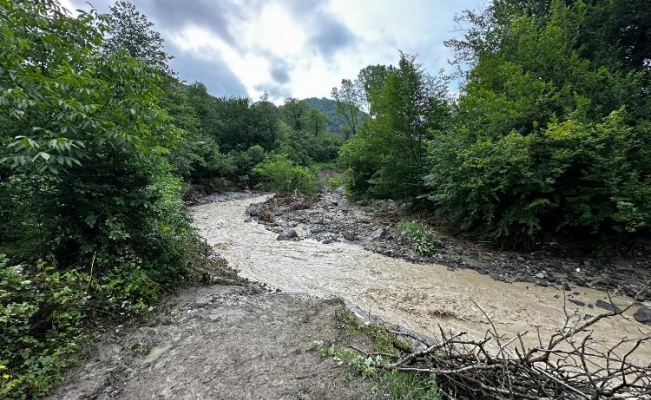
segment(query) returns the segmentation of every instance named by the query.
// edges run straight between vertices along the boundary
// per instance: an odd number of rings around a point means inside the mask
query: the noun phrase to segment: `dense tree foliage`
[[[517,247],[530,246],[541,232],[578,233],[605,238],[619,237],[638,232],[648,232],[651,219],[651,204],[647,200],[651,188],[650,81],[651,73],[649,12],[643,1],[613,0],[493,0],[481,13],[465,11],[458,19],[467,29],[464,36],[446,42],[455,50],[462,84],[458,98],[452,101],[445,92],[443,79],[434,82],[407,56],[403,55],[398,66],[367,66],[354,81],[343,80],[342,87],[333,90],[341,107],[354,104],[368,111],[370,118],[342,149],[339,160],[347,170],[347,188],[355,196],[404,197],[428,197],[434,209],[469,236]]]
[[[402,54],[398,66],[366,68],[360,75],[364,77],[355,86],[365,88],[363,97],[369,102],[370,117],[355,137],[345,144],[341,151],[340,158],[341,164],[347,168],[347,182],[349,190],[356,196],[401,197],[416,196],[423,193],[423,185],[421,179],[425,171],[426,142],[432,131],[439,128],[446,118],[448,110],[445,81],[437,80],[425,73],[413,56]]]
[[[189,257],[196,242],[180,206],[181,180],[171,175],[162,154],[177,143],[182,135],[159,104],[167,89],[167,77],[121,48],[105,52],[104,38],[109,29],[106,18],[91,12],[72,17],[54,1],[0,1],[0,89],[0,139],[2,143],[0,195],[1,252],[12,258],[0,257],[0,340],[1,398],[25,398],[42,394],[56,378],[58,370],[69,362],[67,355],[88,338],[87,329],[98,316],[141,313],[164,292],[174,288],[187,277]]]
[[[331,162],[336,159],[342,139],[329,133],[327,116],[298,99],[289,99],[280,108],[263,98],[256,102],[246,98],[216,98],[210,95],[205,85],[195,83],[190,85],[175,84],[175,93],[164,101],[164,105],[179,126],[187,131],[186,139],[171,151],[169,158],[179,174],[191,183],[221,188],[228,185],[252,187],[260,183],[261,176],[252,169],[269,155],[284,154],[296,164],[302,166]]]
[[[335,110],[343,117],[344,123],[342,131],[346,139],[356,135],[359,129],[364,122],[365,118],[360,112],[364,104],[365,97],[360,79],[354,82],[347,79],[342,80],[340,88],[333,88],[331,93],[335,101]]]
[[[163,40],[160,34],[152,29],[153,25],[146,16],[140,13],[133,4],[125,1],[117,1],[110,9],[110,14],[106,15],[107,25],[107,34],[102,44],[103,50],[110,53],[120,50],[126,50],[130,56],[145,63],[148,67],[157,69],[171,76],[175,74],[169,66],[168,61],[173,58],[163,50]]]
[[[448,129],[439,131],[430,146],[431,173],[426,176],[431,196],[444,214],[474,236],[514,245],[528,245],[540,231],[581,232],[605,237],[648,230],[651,217],[651,207],[648,201],[651,179],[649,120],[649,68],[643,54],[648,54],[648,43],[641,39],[648,27],[638,26],[632,14],[640,6],[635,2],[611,1],[534,1],[520,2],[495,0],[482,15],[465,14],[474,25],[464,38],[449,42],[462,58],[473,63],[453,120]]]

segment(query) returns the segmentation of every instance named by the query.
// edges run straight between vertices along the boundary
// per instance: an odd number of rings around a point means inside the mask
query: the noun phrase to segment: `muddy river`
[[[478,305],[488,314],[501,334],[508,336],[528,330],[527,343],[535,344],[537,327],[544,337],[558,330],[565,321],[563,292],[553,288],[535,286],[529,283],[504,283],[470,270],[449,271],[446,267],[433,264],[425,265],[415,264],[373,253],[353,245],[342,243],[323,244],[315,241],[276,241],[276,235],[255,222],[245,222],[245,208],[249,203],[266,201],[266,196],[197,206],[192,208],[194,224],[206,239],[242,276],[288,292],[300,292],[323,298],[339,296],[389,323],[402,325],[412,330],[437,337],[439,324],[449,331],[464,331],[475,337],[483,337],[489,325]],[[651,333],[651,328],[634,321],[633,309],[624,315],[600,321],[594,328],[594,337],[605,344],[615,343],[624,337],[632,338]],[[568,311],[577,313],[576,320],[582,320],[586,314],[597,315],[603,310],[587,308],[598,300],[607,300],[605,293],[585,288],[577,288],[575,297],[587,305],[583,307],[567,302]],[[651,360],[651,345],[645,344],[636,354],[642,362]],[[632,300],[616,297],[613,302],[621,308]]]

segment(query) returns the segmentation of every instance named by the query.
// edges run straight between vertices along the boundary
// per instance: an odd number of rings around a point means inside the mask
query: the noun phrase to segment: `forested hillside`
[[[308,98],[304,100],[309,106],[322,112],[327,118],[330,133],[338,135],[348,135],[350,130],[345,115],[339,107],[342,105],[335,100],[324,98],[312,98]],[[363,112],[360,110],[356,110],[357,116],[361,120],[365,117]]]

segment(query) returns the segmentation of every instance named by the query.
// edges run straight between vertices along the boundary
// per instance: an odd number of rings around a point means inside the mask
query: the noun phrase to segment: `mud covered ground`
[[[263,290],[256,286],[213,285],[186,290],[144,326],[128,328],[116,327],[106,334],[97,346],[87,352],[84,365],[70,371],[67,382],[51,396],[50,400],[95,399],[370,399],[381,395],[374,392],[373,383],[349,372],[347,367],[321,355],[316,349],[315,340],[370,349],[373,341],[367,334],[352,330],[345,316],[349,313],[344,304],[337,300],[316,300]]]
[[[615,295],[634,296],[651,278],[651,261],[648,248],[642,247],[627,249],[627,257],[592,257],[581,254],[580,250],[552,242],[542,244],[539,250],[527,253],[499,251],[480,244],[442,236],[442,245],[435,257],[422,257],[413,251],[409,243],[400,244],[396,223],[401,220],[418,220],[420,216],[410,211],[409,204],[390,201],[372,201],[362,205],[347,200],[342,188],[312,197],[294,196],[275,196],[263,204],[252,204],[247,210],[249,215],[286,239],[295,240],[313,239],[323,243],[348,242],[360,245],[373,252],[418,263],[440,263],[451,269],[468,268],[490,276],[499,281],[510,282],[520,281],[542,286],[550,286],[572,292],[578,287],[586,287],[607,291]],[[651,295],[647,290],[646,299],[651,301]]]

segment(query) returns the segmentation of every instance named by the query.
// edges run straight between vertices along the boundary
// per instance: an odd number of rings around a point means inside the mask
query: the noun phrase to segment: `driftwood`
[[[629,360],[640,347],[651,340],[651,336],[640,331],[640,337],[635,339],[624,338],[613,346],[604,346],[592,337],[591,327],[603,320],[623,314],[636,303],[632,302],[629,306],[599,315],[588,321],[582,321],[564,307],[566,319],[562,328],[545,341],[537,330],[536,347],[526,347],[523,338],[531,332],[520,333],[513,337],[502,337],[487,314],[482,310],[491,327],[481,341],[469,338],[465,332],[454,334],[447,332],[439,326],[440,336],[436,344],[421,342],[420,350],[401,354],[376,363],[375,367],[385,369],[424,374],[435,374],[442,398],[457,399],[605,399],[613,398],[651,399],[651,360],[646,360],[647,365],[639,365]],[[412,341],[419,341],[414,336],[393,331],[395,335],[407,337]],[[647,290],[648,285],[638,295]]]

